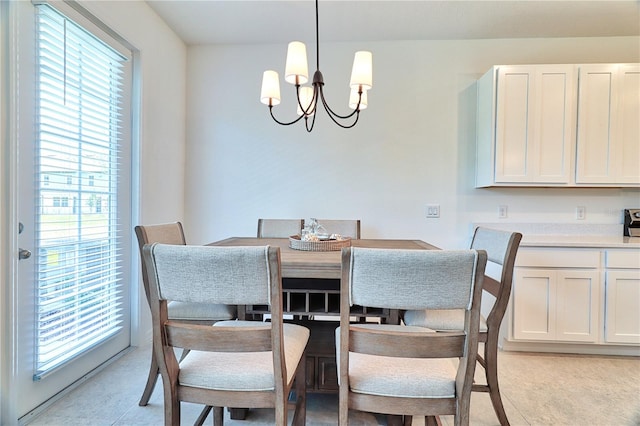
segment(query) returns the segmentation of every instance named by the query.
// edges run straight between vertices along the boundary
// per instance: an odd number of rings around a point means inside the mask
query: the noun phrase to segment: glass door
[[[12,31],[11,41],[15,63],[12,73],[17,90],[12,90],[17,113],[10,123],[17,129],[18,165],[18,217],[24,228],[18,237],[21,250],[15,294],[15,394],[16,415],[21,418],[130,345],[130,301],[129,286],[131,249],[130,118],[131,65],[130,53],[94,28],[76,9],[57,10],[47,5],[34,5],[29,2],[11,2],[18,29]]]

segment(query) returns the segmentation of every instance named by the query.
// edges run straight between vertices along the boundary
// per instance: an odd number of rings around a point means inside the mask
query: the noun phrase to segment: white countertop
[[[565,247],[608,248],[640,249],[640,237],[626,237],[622,235],[622,224],[585,224],[563,223],[476,223],[472,226],[481,226],[496,229],[521,232],[523,236],[520,247]]]
[[[611,248],[640,249],[640,237],[609,236],[593,235],[551,235],[529,234],[524,234],[520,246],[523,247],[580,247]]]

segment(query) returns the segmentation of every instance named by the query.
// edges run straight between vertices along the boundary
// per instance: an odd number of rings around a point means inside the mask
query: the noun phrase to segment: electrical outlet
[[[503,219],[508,217],[508,206],[506,205],[500,205],[498,208],[498,218]]]
[[[577,221],[578,220],[584,220],[586,216],[586,208],[583,206],[577,206],[575,212]]]
[[[428,204],[426,207],[426,217],[429,218],[439,218],[440,216],[440,208],[439,204]]]

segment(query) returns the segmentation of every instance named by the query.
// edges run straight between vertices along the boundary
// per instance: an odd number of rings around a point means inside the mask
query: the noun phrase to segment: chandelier
[[[314,127],[318,102],[319,100],[332,121],[342,128],[351,128],[357,123],[360,111],[367,107],[367,92],[372,86],[372,53],[367,51],[359,51],[355,53],[350,82],[350,93],[348,105],[353,111],[345,115],[341,115],[333,111],[328,104],[323,93],[324,79],[320,71],[318,1],[316,0],[316,67],[311,86],[302,86],[309,81],[306,48],[304,43],[297,41],[289,42],[285,68],[285,82],[295,85],[297,100],[297,113],[299,117],[289,122],[280,121],[274,116],[273,107],[280,103],[280,88],[278,72],[271,70],[265,71],[263,75],[261,94],[261,102],[269,107],[270,114],[274,121],[281,125],[292,125],[304,118],[307,132],[311,132]]]

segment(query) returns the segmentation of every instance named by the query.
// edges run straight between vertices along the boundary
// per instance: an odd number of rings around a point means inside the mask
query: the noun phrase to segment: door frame
[[[17,138],[18,130],[15,125],[15,117],[17,113],[17,104],[18,88],[16,83],[18,72],[15,43],[17,39],[18,27],[17,22],[18,14],[12,3],[2,1],[0,5],[0,19],[2,23],[0,33],[0,92],[4,93],[0,106],[0,135],[1,145],[0,178],[3,209],[0,213],[0,243],[5,254],[1,259],[0,302],[3,314],[0,318],[0,376],[0,424],[14,424],[17,420],[17,397],[14,392],[9,392],[15,383],[16,373],[17,346],[15,342],[17,322],[16,314],[17,310],[16,292],[18,263],[17,208],[18,187],[17,182],[18,171]]]

